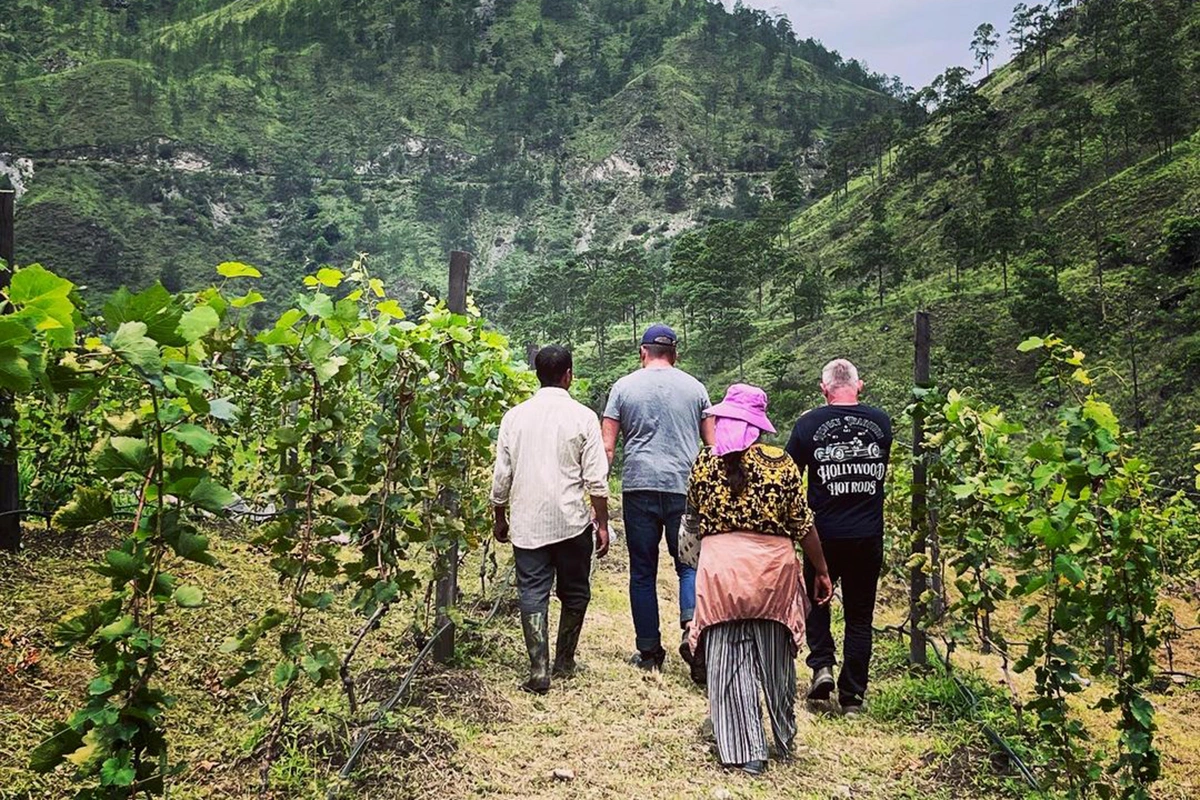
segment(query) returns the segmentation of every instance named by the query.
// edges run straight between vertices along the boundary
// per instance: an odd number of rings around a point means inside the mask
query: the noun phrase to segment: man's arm
[[[827,604],[833,596],[833,588],[820,540],[815,527],[810,526],[800,542],[806,559],[813,565],[815,573],[814,586],[808,587],[810,595],[816,604],[821,605]]]
[[[622,381],[617,381],[610,390],[602,417],[601,425],[603,445],[610,468],[615,459],[615,451],[620,429],[621,405],[622,405],[620,385]]]
[[[702,418],[700,425],[700,433],[701,439],[704,445],[711,446],[715,444],[716,440],[716,418],[710,416]]]
[[[503,543],[508,541],[509,526],[507,516],[507,509],[511,488],[513,472],[508,444],[507,427],[502,419],[497,442],[497,454],[493,472],[493,480],[490,501],[495,513],[493,533],[496,540]]]
[[[620,424],[618,420],[609,417],[605,417],[602,422],[602,430],[603,448],[607,458],[608,464],[610,468],[615,458],[616,445],[620,431]]]
[[[507,506],[493,506],[495,516],[493,528],[493,535],[497,542],[506,543],[509,541],[509,525],[507,517]]]
[[[585,488],[590,497],[595,517],[596,533],[596,556],[601,557],[607,553],[609,544],[608,519],[608,479],[609,461],[605,457],[607,440],[601,442],[601,432],[592,417],[588,426],[581,455],[581,463]]]
[[[609,520],[608,509],[608,497],[592,495],[590,499],[595,517],[595,550],[597,558],[605,557],[609,549],[610,539],[608,527]]]

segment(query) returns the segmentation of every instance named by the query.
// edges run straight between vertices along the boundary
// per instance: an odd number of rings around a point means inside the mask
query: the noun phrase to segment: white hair
[[[850,387],[857,388],[859,380],[859,374],[856,366],[847,359],[836,359],[826,364],[822,370],[822,384],[829,389],[844,387]]]

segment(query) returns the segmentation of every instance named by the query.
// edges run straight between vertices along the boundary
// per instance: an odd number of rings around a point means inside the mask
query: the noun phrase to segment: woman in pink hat
[[[696,608],[688,639],[693,661],[705,663],[711,715],[720,763],[759,775],[766,767],[768,748],[759,708],[760,681],[765,694],[778,755],[788,759],[796,731],[794,709],[796,690],[795,659],[804,636],[807,597],[796,542],[816,567],[814,599],[819,603],[828,603],[833,589],[801,484],[801,475],[791,458],[781,449],[757,442],[762,433],[776,433],[766,414],[767,394],[757,387],[737,383],[729,388],[723,402],[705,412],[716,420],[714,445],[701,450],[690,476],[687,523],[701,540],[696,582]]]

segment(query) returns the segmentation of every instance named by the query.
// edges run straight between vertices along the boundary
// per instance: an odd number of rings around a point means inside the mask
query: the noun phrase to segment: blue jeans
[[[695,570],[678,560],[678,532],[686,504],[686,495],[653,491],[631,491],[623,493],[623,516],[630,561],[630,599],[638,651],[652,652],[661,646],[657,584],[660,542],[665,531],[669,554],[674,561],[679,582],[680,624],[684,627],[692,618],[695,606]]]

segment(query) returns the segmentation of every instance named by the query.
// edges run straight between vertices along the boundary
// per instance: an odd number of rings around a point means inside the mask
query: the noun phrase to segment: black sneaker
[[[628,662],[642,670],[653,671],[661,670],[667,652],[660,646],[651,651],[640,651],[632,656]]]
[[[831,667],[822,667],[813,671],[813,677],[807,697],[808,701],[825,701],[829,699],[835,686],[835,682]]]
[[[865,709],[865,704],[863,698],[854,696],[846,696],[840,698],[840,706],[843,715],[847,717],[856,717],[864,713]]]

